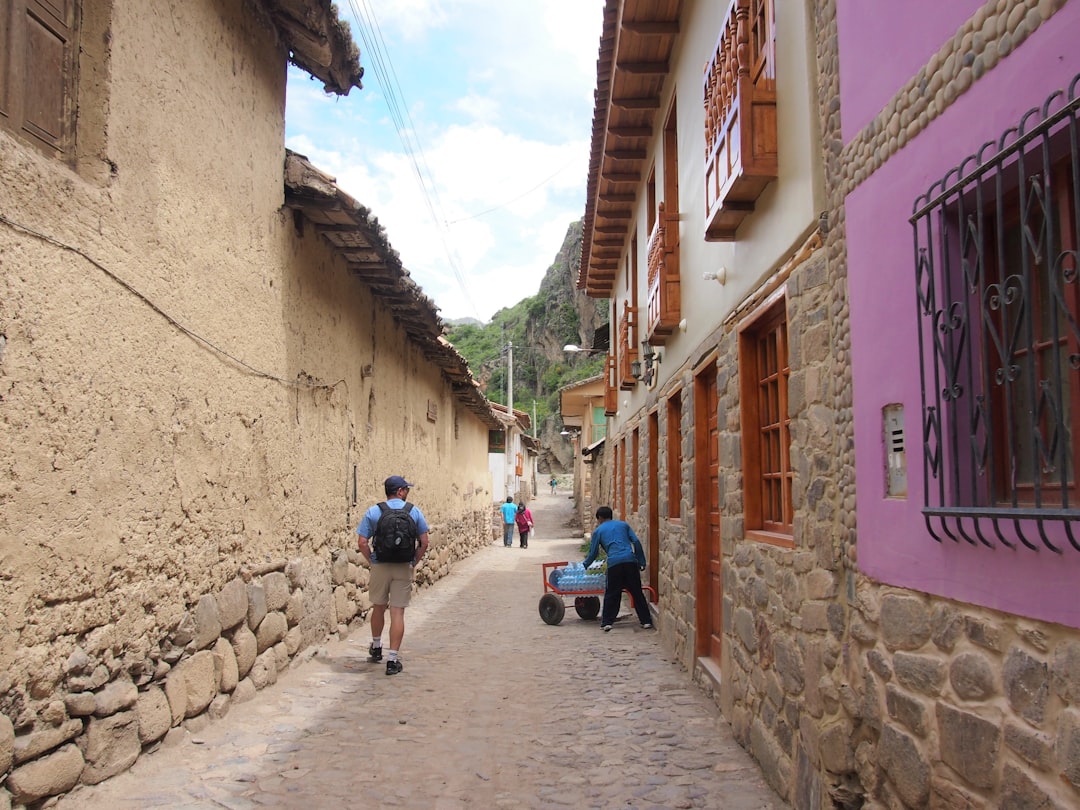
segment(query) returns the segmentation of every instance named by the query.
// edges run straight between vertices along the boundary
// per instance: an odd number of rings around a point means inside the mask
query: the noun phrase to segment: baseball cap
[[[391,492],[401,488],[412,488],[414,485],[410,483],[404,478],[400,476],[390,476],[385,480],[384,485],[385,491]]]

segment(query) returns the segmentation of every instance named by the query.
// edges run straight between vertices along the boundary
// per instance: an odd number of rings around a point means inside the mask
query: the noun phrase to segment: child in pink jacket
[[[519,501],[515,518],[519,534],[520,548],[527,548],[529,534],[533,526],[533,519],[530,510],[525,506],[524,502]]]

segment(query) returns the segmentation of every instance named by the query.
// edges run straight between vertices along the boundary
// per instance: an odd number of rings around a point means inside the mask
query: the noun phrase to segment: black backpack
[[[385,501],[378,504],[382,513],[375,527],[372,548],[377,562],[413,562],[418,540],[418,528],[411,516],[413,505],[407,502],[400,508],[392,508]]]

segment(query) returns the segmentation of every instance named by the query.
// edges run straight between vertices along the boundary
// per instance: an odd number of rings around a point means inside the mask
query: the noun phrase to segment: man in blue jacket
[[[604,632],[610,631],[618,614],[623,590],[630,591],[636,612],[642,627],[649,630],[653,627],[651,613],[641,585],[640,572],[645,570],[646,561],[642,545],[631,527],[624,521],[613,519],[613,510],[607,506],[600,506],[595,515],[599,523],[592,533],[589,551],[583,563],[586,568],[596,560],[601,546],[606,553],[607,565],[607,580],[601,615],[601,627]]]

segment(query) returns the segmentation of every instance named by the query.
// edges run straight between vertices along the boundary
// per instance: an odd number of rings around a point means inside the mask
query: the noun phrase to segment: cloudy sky
[[[340,13],[350,21],[365,70],[362,88],[341,99],[325,96],[319,83],[297,70],[290,70],[286,114],[286,146],[309,157],[319,168],[336,176],[340,187],[374,212],[414,279],[439,306],[444,320],[466,317],[489,321],[496,311],[537,293],[544,272],[554,259],[570,223],[583,215],[597,54],[602,20],[602,0],[337,0]]]

